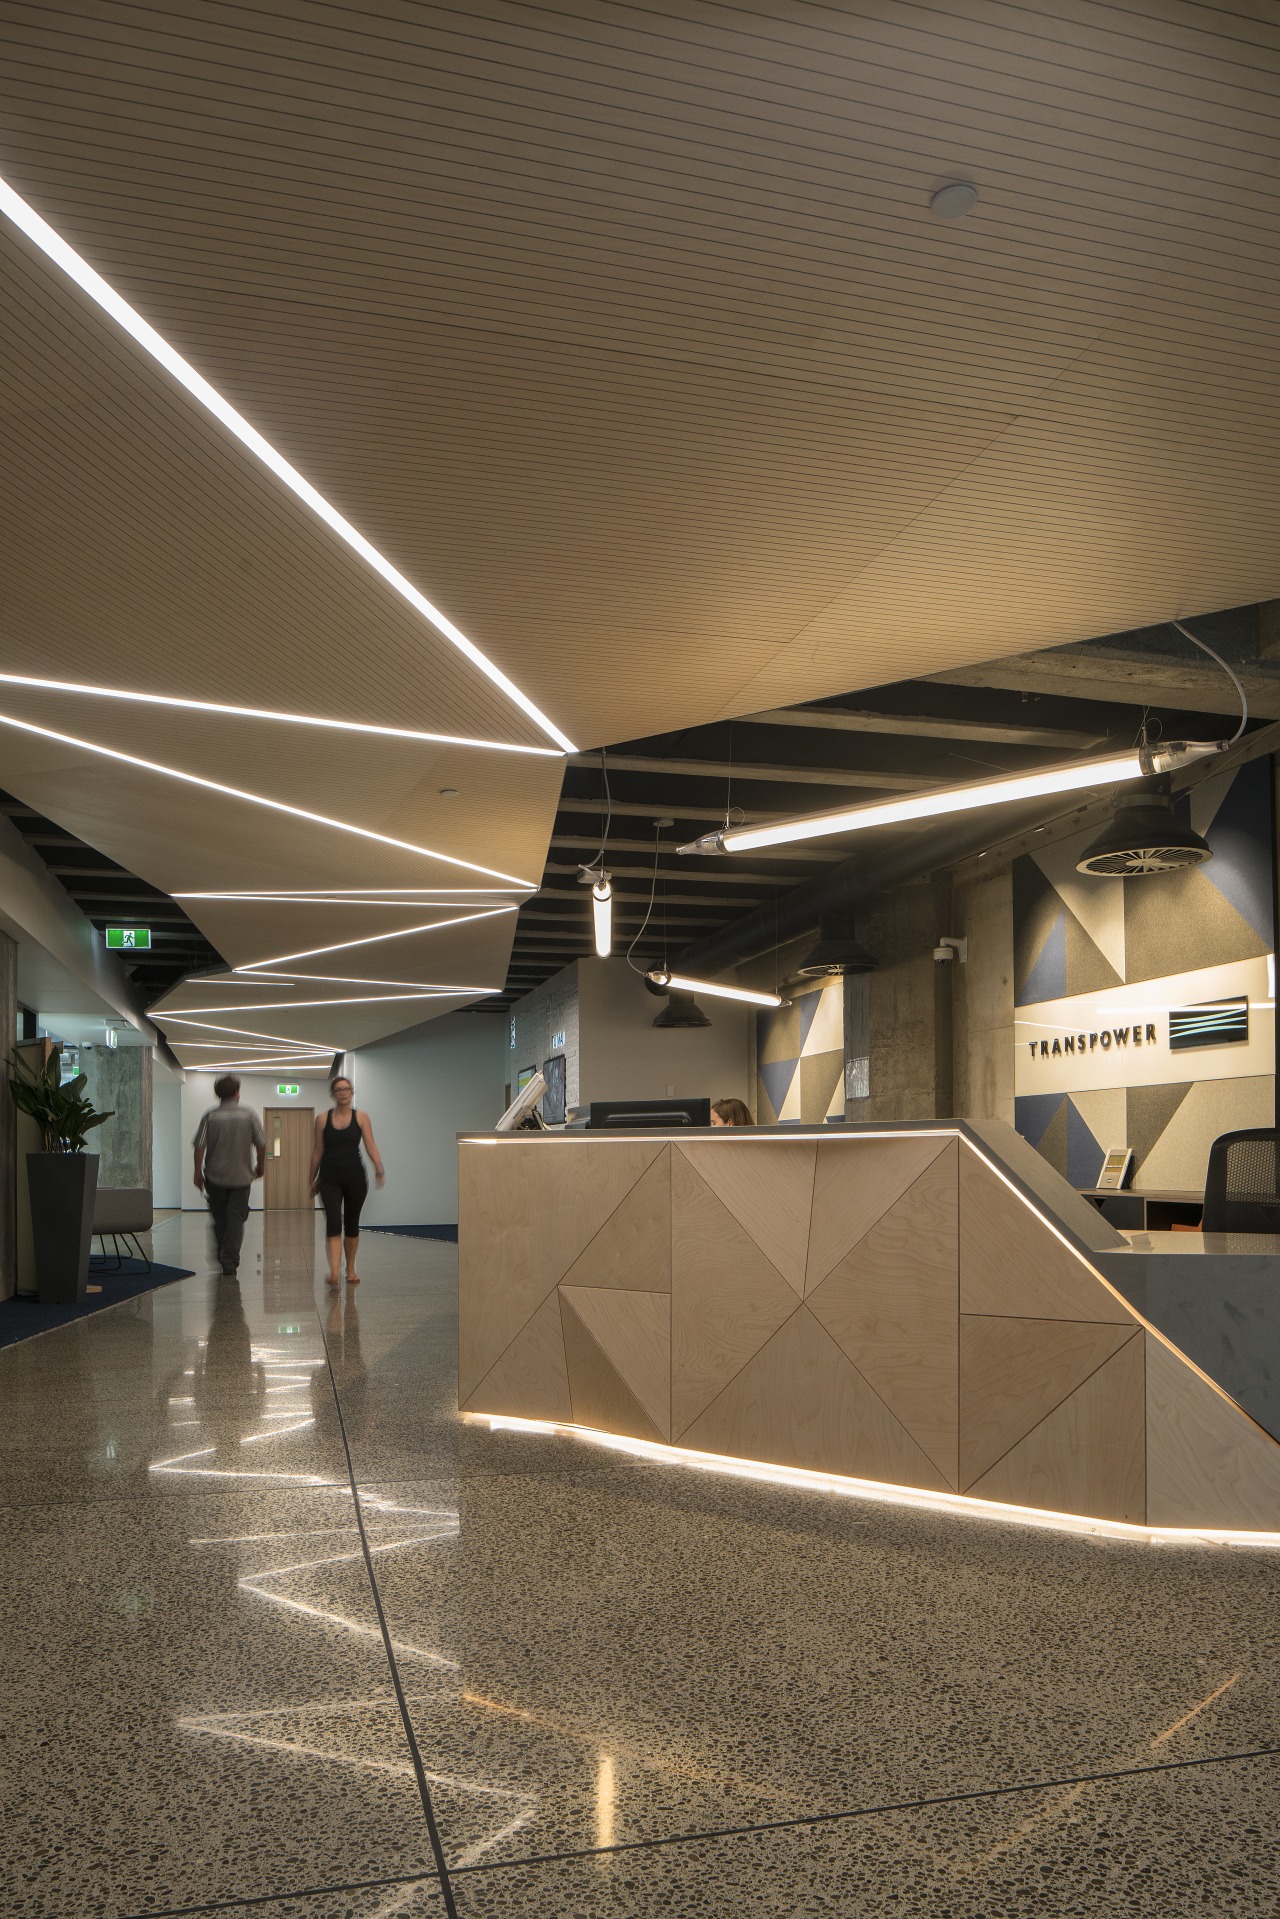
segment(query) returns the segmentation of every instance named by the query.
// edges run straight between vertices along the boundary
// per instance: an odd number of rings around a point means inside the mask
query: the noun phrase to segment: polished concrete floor
[[[367,1234],[359,1290],[332,1301],[318,1282],[313,1217],[254,1218],[239,1284],[211,1277],[203,1221],[189,1214],[156,1227],[155,1255],[200,1275],[0,1353],[3,1669],[0,1911],[9,1919],[221,1913],[276,1919],[378,1919],[455,1911],[466,1919],[901,1916],[1280,1914],[1275,1851],[1280,1788],[1280,1553],[1119,1543],[860,1502],[640,1460],[572,1440],[461,1424],[455,1415],[454,1247]]]

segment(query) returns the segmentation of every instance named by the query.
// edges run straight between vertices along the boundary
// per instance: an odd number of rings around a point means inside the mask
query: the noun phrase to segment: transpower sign
[[[1015,1093],[1019,1096],[1266,1075],[1275,1072],[1273,962],[1265,956],[1015,1009]]]
[[[1048,1040],[1031,1039],[1027,1043],[1033,1057],[1056,1057],[1089,1052],[1099,1045],[1105,1053],[1112,1045],[1129,1045],[1131,1038],[1134,1046],[1158,1044],[1157,1027],[1153,1022],[1086,1033],[1068,1034]]]

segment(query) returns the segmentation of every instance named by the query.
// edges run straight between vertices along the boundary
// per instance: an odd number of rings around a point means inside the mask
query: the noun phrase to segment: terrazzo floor
[[[199,1274],[0,1353],[0,1632],[5,1649],[1,1727],[0,1911],[9,1919],[102,1919],[218,1913],[265,1919],[386,1919],[419,1913],[477,1919],[1002,1918],[1006,1915],[1280,1915],[1280,1554],[1199,1546],[1137,1545],[849,1500],[646,1461],[553,1435],[492,1431],[455,1415],[454,1245],[368,1234],[359,1289],[334,1301],[320,1283],[312,1215],[254,1216],[239,1283],[212,1277],[203,1218],[185,1214],[156,1226],[155,1257]]]

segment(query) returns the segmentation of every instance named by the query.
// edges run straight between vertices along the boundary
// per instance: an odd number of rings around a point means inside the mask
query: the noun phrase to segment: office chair
[[[1213,1144],[1209,1155],[1202,1231],[1218,1233],[1280,1233],[1280,1187],[1278,1153],[1280,1134],[1276,1129],[1249,1129],[1223,1134]]]

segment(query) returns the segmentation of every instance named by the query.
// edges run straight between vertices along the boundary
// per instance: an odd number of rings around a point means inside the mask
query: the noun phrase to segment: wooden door
[[[315,1119],[314,1108],[266,1107],[263,1114],[267,1143],[267,1153],[263,1204],[266,1209],[313,1209],[315,1204],[311,1189],[310,1170]]]

